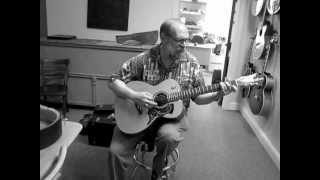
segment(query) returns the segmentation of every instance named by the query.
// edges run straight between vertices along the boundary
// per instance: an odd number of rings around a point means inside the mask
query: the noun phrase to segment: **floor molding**
[[[67,104],[68,108],[77,109],[93,110],[94,108],[94,106],[92,105],[77,103],[71,102]],[[62,103],[54,102],[48,102],[40,101],[40,105],[41,104],[51,107],[56,108],[60,108],[62,107]]]
[[[256,135],[258,138],[258,139],[272,159],[276,165],[280,172],[280,154],[276,148],[273,145],[269,139],[262,130],[256,122],[256,119],[251,116],[250,115],[247,108],[241,108],[240,111],[243,116],[253,130]]]
[[[239,110],[240,105],[238,104],[240,103],[235,102],[231,102],[233,103],[229,103],[225,105],[222,103],[222,109],[225,110]]]

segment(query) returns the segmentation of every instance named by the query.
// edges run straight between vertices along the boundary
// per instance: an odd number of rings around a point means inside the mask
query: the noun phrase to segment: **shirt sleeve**
[[[192,88],[195,88],[201,86],[205,86],[205,82],[204,79],[203,74],[200,69],[200,64],[197,62],[193,62],[192,65],[193,72],[192,73]],[[193,97],[191,99],[193,100],[197,97]]]
[[[135,81],[142,80],[143,63],[144,55],[143,53],[129,59],[122,64],[119,71],[115,74],[119,76],[117,78],[121,80],[126,83],[130,82],[131,81]]]
[[[203,73],[201,72],[199,63],[194,62],[192,66],[193,66],[192,81],[192,87],[195,88],[201,86],[205,86],[205,82],[204,80]]]

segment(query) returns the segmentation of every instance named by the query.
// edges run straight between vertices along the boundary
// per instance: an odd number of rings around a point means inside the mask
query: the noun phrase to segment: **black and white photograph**
[[[40,0],[40,180],[280,180],[280,0],[76,0]]]

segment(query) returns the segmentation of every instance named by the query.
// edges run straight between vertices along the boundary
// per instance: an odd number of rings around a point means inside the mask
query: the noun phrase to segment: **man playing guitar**
[[[118,78],[114,78],[109,84],[109,87],[115,94],[118,98],[131,100],[140,107],[149,108],[159,105],[154,100],[153,95],[146,91],[137,91],[127,86],[127,83],[134,81],[142,81],[151,85],[156,85],[168,79],[173,79],[177,82],[182,90],[205,85],[203,76],[198,62],[195,57],[186,50],[186,42],[189,38],[189,34],[185,25],[179,21],[174,19],[169,19],[162,23],[160,30],[160,35],[161,43],[150,49],[126,61],[121,67],[120,71],[116,74]],[[134,152],[136,144],[142,140],[149,140],[155,144],[157,152],[153,160],[152,180],[161,178],[162,169],[165,165],[164,159],[183,139],[183,134],[188,128],[188,124],[186,116],[190,103],[190,99],[199,105],[208,104],[219,99],[220,96],[226,95],[237,90],[237,87],[228,81],[220,82],[221,90],[215,92],[207,93],[182,100],[183,104],[183,112],[180,116],[170,119],[164,117],[160,117],[146,129],[140,132],[133,134],[128,134],[120,130],[118,126],[115,127],[110,149],[110,172],[114,173],[110,179],[129,179],[132,170],[133,163],[132,156]]]

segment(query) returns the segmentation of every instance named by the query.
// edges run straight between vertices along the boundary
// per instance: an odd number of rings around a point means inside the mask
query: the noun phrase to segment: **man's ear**
[[[161,34],[160,32],[160,39],[162,43],[167,43],[168,40],[167,35],[162,32]]]

